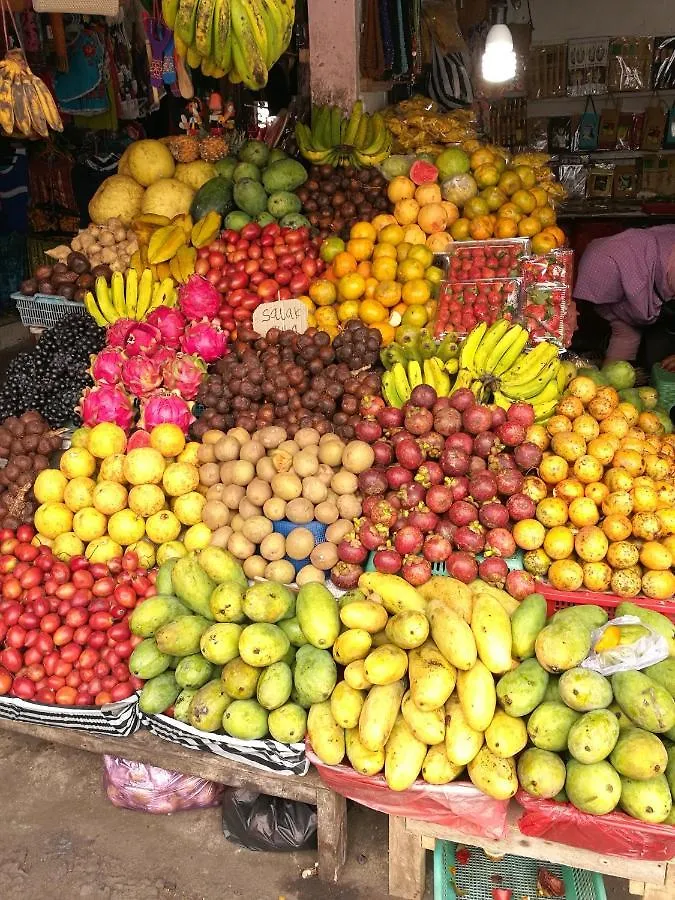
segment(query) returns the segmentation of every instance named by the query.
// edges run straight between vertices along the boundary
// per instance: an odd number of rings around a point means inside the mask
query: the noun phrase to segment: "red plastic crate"
[[[568,591],[561,591],[544,582],[537,582],[535,589],[546,598],[549,616],[561,609],[577,605],[595,605],[606,609],[610,619],[614,617],[614,611],[619,604],[626,601],[632,602],[641,607],[661,613],[675,622],[675,600],[665,601],[654,600],[646,597],[625,598],[608,593],[587,591],[588,590]]]

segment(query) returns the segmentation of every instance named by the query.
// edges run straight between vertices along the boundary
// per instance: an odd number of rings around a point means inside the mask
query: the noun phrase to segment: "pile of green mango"
[[[665,616],[625,601],[617,607],[616,615],[635,615],[642,623],[667,638],[671,657],[642,671],[619,672],[608,678],[580,665],[590,651],[591,631],[607,622],[607,612],[596,605],[569,607],[554,614],[538,632],[531,624],[545,615],[545,601],[536,594],[524,601],[512,619],[514,642],[524,648],[520,664],[499,679],[496,689],[498,702],[509,715],[525,719],[530,746],[518,757],[517,774],[520,786],[534,797],[569,801],[581,811],[594,815],[604,815],[617,808],[643,822],[675,824],[675,626]]]
[[[160,714],[172,708],[174,718],[204,732],[221,733],[240,739],[262,739],[268,737],[287,744],[304,740],[309,706],[329,699],[337,680],[337,669],[330,650],[340,631],[337,601],[322,583],[305,584],[296,595],[287,585],[269,581],[249,584],[238,560],[222,548],[210,547],[164,563],[157,572],[157,594],[141,603],[130,616],[130,631],[144,639],[133,650],[128,666],[134,675],[145,681],[138,704],[145,714]]]

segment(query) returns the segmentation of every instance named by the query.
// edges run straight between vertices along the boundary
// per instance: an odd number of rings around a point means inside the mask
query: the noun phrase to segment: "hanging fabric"
[[[443,55],[435,43],[432,50],[432,68],[428,84],[428,92],[430,97],[445,109],[450,110],[469,106],[473,101],[473,90],[464,54],[457,52],[453,52]]]

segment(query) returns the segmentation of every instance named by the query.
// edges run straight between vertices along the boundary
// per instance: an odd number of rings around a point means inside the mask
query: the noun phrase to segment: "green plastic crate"
[[[658,391],[661,405],[669,411],[675,406],[675,374],[668,371],[658,364],[652,366],[652,383]]]
[[[537,873],[542,866],[563,880],[565,887],[564,900],[607,900],[603,878],[600,874],[584,870],[550,864],[545,861],[509,855],[498,861],[493,861],[479,848],[467,847],[470,857],[466,863],[460,865],[456,860],[456,844],[446,841],[436,841],[434,855],[434,900],[492,900],[492,890],[496,888],[511,889],[513,900],[520,900],[524,897],[537,898]]]

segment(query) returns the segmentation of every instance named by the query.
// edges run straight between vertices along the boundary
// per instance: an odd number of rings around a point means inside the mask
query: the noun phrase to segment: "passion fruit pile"
[[[19,291],[26,296],[33,296],[38,293],[53,296],[58,296],[68,300],[83,301],[87,291],[93,289],[97,277],[102,276],[109,282],[112,274],[111,267],[107,264],[92,265],[84,254],[74,251],[69,253],[65,260],[57,262],[53,265],[43,265],[36,268],[33,276],[21,282]]]
[[[536,504],[534,516],[515,524],[512,537],[524,552],[524,568],[536,577],[547,578],[553,587],[567,591],[608,591],[622,597],[644,596],[664,601],[675,595],[675,435],[666,434],[660,418],[652,411],[641,411],[631,403],[621,399],[615,387],[596,384],[589,376],[575,376],[546,425],[532,425],[526,437],[544,452],[537,474],[526,477],[523,490]]]
[[[348,240],[351,226],[361,220],[369,221],[379,213],[388,212],[390,205],[387,195],[387,179],[375,168],[366,168],[359,170],[353,168],[337,169],[329,165],[312,167],[307,181],[296,192],[302,204],[302,210],[313,227],[318,228],[320,236],[324,238],[334,234]]]

